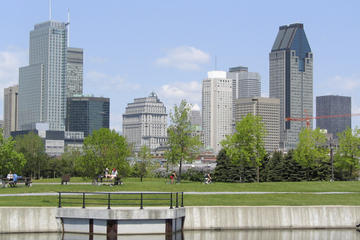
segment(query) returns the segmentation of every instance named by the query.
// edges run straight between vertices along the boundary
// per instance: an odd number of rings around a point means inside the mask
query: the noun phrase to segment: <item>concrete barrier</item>
[[[360,206],[267,206],[263,207],[241,206],[227,207],[218,206],[214,207],[186,207],[184,230],[230,229],[317,229],[322,228],[327,229],[332,228],[336,229],[343,228],[355,228],[355,225],[360,223]],[[13,208],[3,207],[0,210],[0,233],[50,232],[58,232],[62,231],[62,225],[60,219],[55,218],[59,208],[53,208],[17,207]]]
[[[56,218],[56,208],[50,207],[52,208],[43,207],[39,208],[29,207],[0,207],[0,233],[18,233],[41,232],[61,232],[61,221]]]
[[[184,228],[186,230],[224,229],[309,229],[322,228],[326,229],[333,228],[355,228],[355,225],[360,223],[360,206],[256,206],[245,206],[223,207],[216,206],[214,207],[186,207],[186,218]]]

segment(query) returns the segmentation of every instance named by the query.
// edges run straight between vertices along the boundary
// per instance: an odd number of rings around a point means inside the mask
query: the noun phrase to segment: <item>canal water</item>
[[[360,233],[355,230],[346,230],[342,229],[336,230],[248,230],[234,231],[230,230],[218,231],[185,231],[183,235],[181,233],[171,236],[166,237],[165,235],[119,235],[114,238],[108,238],[102,235],[96,235],[92,236],[81,234],[58,234],[54,233],[34,234],[0,234],[0,240],[92,240],[111,240],[109,239],[118,240],[234,240],[264,240],[262,239],[271,240],[346,240],[360,240]]]

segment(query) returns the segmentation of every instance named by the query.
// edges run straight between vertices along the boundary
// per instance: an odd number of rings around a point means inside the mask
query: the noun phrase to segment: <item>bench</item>
[[[61,177],[61,185],[62,185],[66,184],[66,186],[69,181],[70,183],[70,175],[65,175]]]
[[[124,183],[122,182],[120,177],[116,177],[112,179],[110,178],[106,178],[103,176],[99,176],[95,178],[94,178],[92,183],[94,184],[92,185],[108,185],[112,186],[121,185]]]
[[[5,188],[7,187],[7,185],[11,187],[16,187],[18,183],[19,184],[25,183],[24,184],[25,186],[30,187],[32,186],[32,181],[30,177],[22,177],[20,178],[18,177],[16,182],[14,182],[14,181],[10,179],[10,180],[6,178],[2,178],[1,181],[2,179],[2,187]]]

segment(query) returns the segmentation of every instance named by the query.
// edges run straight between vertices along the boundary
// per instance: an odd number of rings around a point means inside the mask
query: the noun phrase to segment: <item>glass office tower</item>
[[[289,117],[296,118],[303,118],[313,115],[313,55],[304,30],[303,24],[292,24],[288,26],[281,26],[269,56],[270,66],[269,76],[270,80],[269,89],[269,94],[270,98],[276,98],[280,99],[280,147],[284,149],[290,149],[295,148],[298,142],[298,135],[302,128],[306,127],[306,122],[290,121],[285,122],[285,118]]]
[[[43,23],[35,25],[34,29],[30,33],[29,62],[29,66],[19,68],[19,121],[18,123],[20,130],[27,130],[34,129],[37,122],[49,123],[49,130],[65,130],[66,104],[66,64],[67,34],[66,23],[52,21],[48,21]]]

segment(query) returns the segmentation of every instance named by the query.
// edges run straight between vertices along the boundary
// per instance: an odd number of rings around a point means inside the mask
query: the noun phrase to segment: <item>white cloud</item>
[[[359,76],[354,75],[349,77],[343,76],[339,76],[339,75],[330,79],[330,84],[331,88],[333,88],[337,90],[352,91],[353,91],[360,87],[360,76]]]
[[[200,65],[208,63],[210,60],[210,55],[194,47],[188,46],[180,46],[173,49],[168,50],[168,51],[165,57],[160,58],[156,60],[156,64],[160,65],[161,66],[168,66],[177,68],[183,70],[196,70],[200,69]]]
[[[159,96],[162,101],[167,104],[167,106],[172,108],[175,104],[179,104],[181,100],[185,99],[188,103],[193,104],[197,104],[195,105],[199,106],[201,102],[201,89],[202,87],[200,82],[194,81],[190,81],[192,82],[176,82],[172,84],[168,84],[161,86],[158,92],[159,92]]]
[[[18,77],[19,67],[25,66],[26,62],[27,54],[25,50],[14,47],[10,47],[5,50],[0,51],[0,88],[2,89],[18,83]]]
[[[92,89],[97,89],[103,91],[107,91],[136,90],[140,88],[140,84],[135,83],[131,83],[127,81],[122,77],[119,75],[111,75],[95,71],[91,71],[86,74],[86,79]]]

